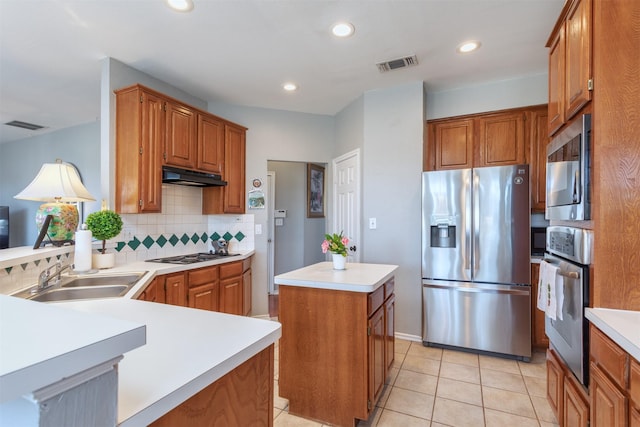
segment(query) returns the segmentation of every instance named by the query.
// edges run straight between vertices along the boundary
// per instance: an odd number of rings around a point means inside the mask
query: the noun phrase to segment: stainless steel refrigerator
[[[528,165],[519,165],[429,172],[424,172],[422,178],[422,268],[423,300],[423,344],[428,345],[449,346],[509,355],[525,360],[531,358],[530,220],[530,190]]]

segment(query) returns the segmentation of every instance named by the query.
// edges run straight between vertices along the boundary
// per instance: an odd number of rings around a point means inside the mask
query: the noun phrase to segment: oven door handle
[[[578,279],[580,278],[580,274],[577,272],[573,271],[569,272],[564,272],[560,271],[557,273],[561,276],[573,279]]]

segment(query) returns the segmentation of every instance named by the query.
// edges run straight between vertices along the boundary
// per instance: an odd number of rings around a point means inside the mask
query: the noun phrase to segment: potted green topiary
[[[115,237],[121,232],[123,224],[122,220],[119,214],[111,210],[101,210],[88,215],[85,222],[93,237],[102,241],[102,249],[99,249],[97,254],[93,254],[92,261],[93,267],[99,269],[110,268],[115,265],[115,253],[106,253],[106,241]]]

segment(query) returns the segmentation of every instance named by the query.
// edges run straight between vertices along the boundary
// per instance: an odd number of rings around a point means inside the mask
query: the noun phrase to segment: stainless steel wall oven
[[[589,341],[588,322],[585,316],[585,309],[589,304],[589,266],[592,256],[592,232],[588,230],[559,226],[548,226],[547,231],[547,251],[544,261],[552,264],[558,267],[562,283],[564,299],[562,306],[562,319],[553,320],[546,315],[545,320],[545,331],[550,341],[550,346],[560,356],[580,382],[586,387],[588,383],[588,367]]]

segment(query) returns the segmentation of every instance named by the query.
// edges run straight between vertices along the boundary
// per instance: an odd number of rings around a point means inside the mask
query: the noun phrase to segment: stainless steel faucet
[[[71,263],[63,266],[60,260],[56,264],[42,271],[39,276],[37,289],[36,287],[34,291],[37,292],[59,283],[61,273],[67,269],[71,268]],[[55,268],[55,272],[51,275],[51,269]]]

